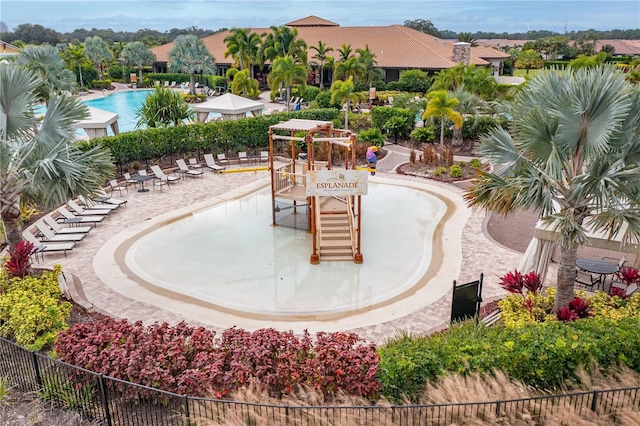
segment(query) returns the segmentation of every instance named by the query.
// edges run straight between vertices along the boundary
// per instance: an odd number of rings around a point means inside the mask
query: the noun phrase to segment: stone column
[[[453,56],[452,58],[454,62],[461,63],[466,65],[470,65],[471,44],[464,42],[458,42],[454,44],[453,51]]]

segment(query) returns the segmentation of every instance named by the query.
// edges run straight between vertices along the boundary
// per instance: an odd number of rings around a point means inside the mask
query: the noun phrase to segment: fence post
[[[496,400],[496,416],[499,418],[501,414],[500,415],[501,407],[501,400],[497,399],[499,400]]]
[[[36,353],[35,351],[31,351],[32,359],[33,361],[37,387],[39,389],[41,389],[43,385],[42,380],[41,374],[39,366],[37,359]]]
[[[285,405],[285,412],[286,424],[289,424],[289,406],[287,405]]]
[[[101,394],[101,398],[102,402],[105,412],[107,424],[108,426],[112,426],[112,420],[110,414],[108,397],[106,384],[102,377],[104,377],[101,373],[98,377],[99,385]]]
[[[591,406],[591,410],[594,412],[595,412],[597,407],[597,403],[599,391],[596,389],[594,389],[593,393],[593,397]]]
[[[189,402],[189,398],[185,393],[184,398],[184,404],[185,414],[187,422],[187,425],[191,425],[190,421]]]

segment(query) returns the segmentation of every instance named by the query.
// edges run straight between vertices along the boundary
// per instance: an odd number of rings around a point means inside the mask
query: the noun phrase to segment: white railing
[[[354,211],[353,196],[347,196],[347,210],[349,225],[350,238],[351,240],[352,254],[355,254],[356,250],[355,249],[355,226],[356,228]]]

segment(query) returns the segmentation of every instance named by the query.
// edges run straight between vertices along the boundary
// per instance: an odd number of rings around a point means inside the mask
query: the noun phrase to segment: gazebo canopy
[[[216,98],[208,100],[202,103],[192,105],[193,110],[197,112],[198,122],[205,122],[210,112],[215,112],[220,113],[225,120],[233,120],[246,117],[246,112],[251,112],[253,116],[257,116],[262,115],[262,111],[264,107],[263,103],[246,98],[231,93],[227,93]]]
[[[85,129],[85,131],[91,139],[98,137],[107,136],[107,127],[111,126],[113,133],[118,135],[119,131],[117,119],[119,118],[118,114],[96,108],[88,107],[89,113],[90,114],[88,118],[73,124],[72,127]]]

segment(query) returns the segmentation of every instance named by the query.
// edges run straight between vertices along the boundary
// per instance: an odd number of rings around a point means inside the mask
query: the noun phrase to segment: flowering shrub
[[[31,265],[31,256],[35,249],[34,245],[30,242],[21,240],[13,249],[9,250],[9,259],[4,265],[10,278],[11,277],[15,277],[22,278],[29,274],[29,272]]]
[[[538,293],[542,288],[542,283],[540,279],[540,275],[532,271],[529,273],[524,275],[517,270],[512,271],[514,272],[509,272],[500,279],[499,285],[507,291],[513,293],[524,295],[524,289],[531,293]]]
[[[89,370],[152,387],[193,396],[206,396],[212,389],[216,396],[221,397],[243,386],[255,383],[275,396],[291,393],[300,385],[308,386],[329,396],[338,390],[361,396],[374,396],[381,389],[376,377],[379,359],[373,344],[365,344],[356,334],[336,333],[318,333],[314,341],[306,331],[301,338],[290,332],[281,332],[271,329],[263,329],[252,332],[236,328],[226,329],[219,338],[213,331],[202,328],[195,328],[182,323],[172,327],[165,323],[146,327],[140,322],[107,320],[98,322],[77,324],[60,334],[54,348],[60,359]]]
[[[567,322],[576,320],[582,318],[586,318],[592,316],[593,314],[588,301],[580,297],[574,297],[569,303],[567,307],[561,307],[556,314],[556,318],[560,321]]]
[[[640,283],[640,272],[636,268],[628,267],[623,267],[615,274],[617,279],[623,282],[628,285],[636,283]]]
[[[12,338],[19,344],[34,350],[38,350],[47,345],[52,343],[57,333],[67,327],[67,320],[71,312],[72,306],[69,302],[60,301],[61,293],[59,286],[58,277],[61,271],[60,265],[56,265],[52,271],[44,271],[41,276],[28,276],[21,278],[14,278],[7,283],[3,283],[0,287],[4,287],[4,291],[0,296],[0,335],[7,338]],[[8,274],[3,274],[5,280]]]

